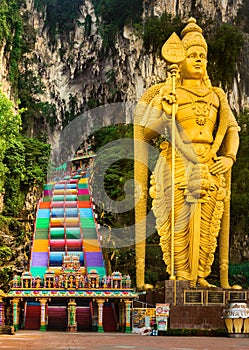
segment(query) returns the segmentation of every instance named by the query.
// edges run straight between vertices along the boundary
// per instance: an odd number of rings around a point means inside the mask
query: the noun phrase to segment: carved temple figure
[[[202,30],[196,23],[195,18],[190,18],[181,35],[181,39],[174,33],[180,42],[166,42],[162,50],[163,57],[171,55],[170,63],[175,63],[165,83],[157,84],[145,92],[136,106],[134,134],[136,191],[140,195],[135,207],[136,225],[137,288],[145,288],[144,284],[146,209],[148,186],[148,142],[161,134],[165,136],[160,145],[160,154],[151,178],[150,194],[153,200],[152,205],[164,261],[171,279],[188,280],[192,286],[212,287],[206,279],[210,274],[219,235],[220,284],[224,288],[230,288],[228,281],[228,266],[230,202],[230,187],[231,169],[235,161],[239,143],[239,127],[229,105],[224,91],[220,88],[212,86],[207,74],[207,44],[202,34]]]

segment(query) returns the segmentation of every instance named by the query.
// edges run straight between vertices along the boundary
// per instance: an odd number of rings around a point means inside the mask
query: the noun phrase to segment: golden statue
[[[148,141],[160,135],[166,135],[160,146],[161,152],[151,178],[150,194],[153,199],[152,209],[156,218],[156,227],[159,235],[164,261],[171,279],[186,280],[190,281],[190,286],[213,287],[205,280],[210,274],[219,235],[220,284],[224,288],[230,288],[228,281],[228,268],[230,201],[230,188],[231,168],[235,161],[239,143],[239,127],[227,101],[224,91],[220,88],[212,86],[207,74],[207,44],[202,34],[202,30],[196,23],[195,18],[190,18],[182,33],[182,40],[174,32],[162,49],[162,55],[170,64],[170,74],[165,83],[158,84],[147,90],[138,103],[135,113],[134,142],[135,152],[135,174],[137,201],[135,209],[136,223],[136,244],[137,286],[140,290],[144,287],[146,217],[148,183]]]

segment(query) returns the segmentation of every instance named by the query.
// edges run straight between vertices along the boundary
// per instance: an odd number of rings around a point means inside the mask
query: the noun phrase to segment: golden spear
[[[171,134],[172,156],[172,160],[171,183],[171,270],[170,279],[175,281],[174,262],[174,254],[175,218],[175,212],[174,210],[175,196],[174,186],[175,182],[175,150],[176,142],[175,137],[176,119],[176,101],[175,97],[176,93],[176,76],[178,69],[178,64],[182,62],[185,58],[185,50],[182,43],[180,39],[175,32],[174,32],[165,43],[162,48],[162,56],[167,62],[171,64],[169,70],[171,75],[172,83],[172,89],[171,94],[173,97],[172,102],[172,120],[171,118],[172,126]]]

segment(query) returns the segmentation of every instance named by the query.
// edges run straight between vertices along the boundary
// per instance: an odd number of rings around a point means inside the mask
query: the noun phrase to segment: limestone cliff
[[[79,16],[75,25],[75,30],[71,32],[67,41],[62,40],[62,37],[58,36],[54,45],[50,45],[49,29],[46,25],[46,16],[44,12],[40,13],[35,9],[33,0],[27,0],[27,6],[25,10],[30,25],[35,30],[36,36],[33,50],[27,54],[21,68],[23,70],[27,69],[27,59],[30,70],[41,79],[44,86],[43,93],[37,95],[36,99],[50,104],[55,107],[57,122],[53,132],[47,125],[47,132],[51,143],[57,140],[67,112],[71,112],[75,115],[97,106],[114,102],[127,101],[136,102],[145,90],[154,83],[162,81],[165,77],[166,66],[164,61],[157,57],[144,53],[142,40],[137,31],[132,27],[125,26],[123,32],[116,37],[115,50],[104,55],[100,52],[103,46],[103,40],[99,32],[99,26],[101,19],[96,16],[93,4],[90,0],[83,1],[79,9]],[[205,13],[207,17],[216,17],[224,22],[233,20],[242,1],[217,0],[213,1],[189,1],[143,0],[143,18],[152,14],[158,16],[165,12],[181,16],[184,20],[197,9]],[[242,58],[244,65],[240,67],[234,80],[234,89],[229,93],[232,106],[238,110],[240,105],[246,105],[249,93],[248,88],[247,60]],[[86,24],[90,20],[90,32]],[[244,51],[249,50],[246,45]],[[2,67],[6,66],[3,61]]]

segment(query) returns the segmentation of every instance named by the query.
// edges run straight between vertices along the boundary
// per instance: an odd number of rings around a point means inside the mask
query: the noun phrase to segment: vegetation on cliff
[[[22,38],[21,40],[22,28],[22,18],[20,12],[20,7],[23,3],[23,0],[2,0],[0,8],[0,46],[5,46],[5,50],[9,55],[9,78],[13,88],[16,92],[17,85],[18,73],[18,63],[20,59],[21,55],[21,49],[20,49]]]
[[[103,48],[108,50],[109,48],[113,50],[115,47],[116,40],[118,34],[122,33],[123,29],[125,25],[129,25],[133,26],[138,23],[142,22],[143,0],[118,0],[120,1],[112,0],[93,0],[94,5],[96,13],[100,20],[100,32],[103,38]]]
[[[46,18],[45,23],[49,30],[50,40],[50,44],[55,44],[59,35],[60,36],[65,39],[63,40],[68,40],[69,38],[68,34],[74,29],[76,21],[79,15],[79,6],[82,5],[82,0],[34,0],[34,5],[39,12],[43,12]]]

